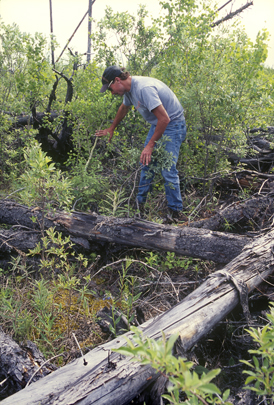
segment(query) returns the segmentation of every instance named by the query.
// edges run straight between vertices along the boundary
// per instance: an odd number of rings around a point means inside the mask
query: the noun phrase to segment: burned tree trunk
[[[245,247],[242,253],[231,262],[222,270],[214,273],[198,288],[176,306],[162,315],[147,322],[140,327],[145,335],[155,339],[160,339],[162,331],[168,337],[176,333],[180,336],[177,347],[184,355],[203,337],[208,334],[240,301],[248,324],[249,316],[247,301],[248,293],[261,283],[274,269],[273,243],[274,231],[272,230],[269,234],[257,239],[251,244]],[[85,364],[82,359],[78,359],[49,375],[18,393],[3,401],[3,405],[19,404],[26,405],[58,405],[87,405],[128,405],[136,395],[142,392],[157,376],[156,372],[148,365],[143,366],[115,353],[111,354],[111,350],[125,345],[125,336],[129,337],[133,334],[129,332],[109,342],[98,347],[85,355]]]
[[[71,142],[72,128],[68,123],[68,122],[70,115],[69,111],[65,110],[61,130],[58,135],[57,133],[54,134],[54,138],[56,141],[54,145],[55,148],[60,150],[60,151],[66,155],[73,147]],[[67,84],[67,91],[65,101],[65,105],[72,101],[73,93],[73,81],[72,77],[69,78],[61,72],[59,72],[54,69],[52,70],[63,78],[64,78]]]
[[[71,123],[70,124],[71,115],[66,106],[72,101],[73,95],[73,74],[77,67],[77,55],[73,55],[76,61],[73,68],[73,72],[70,78],[64,74],[53,69],[56,74],[51,93],[50,94],[47,108],[45,113],[37,113],[36,108],[35,99],[31,106],[31,115],[17,118],[11,130],[15,127],[22,127],[26,125],[31,125],[38,131],[36,138],[42,146],[42,148],[46,153],[52,157],[55,162],[62,163],[67,160],[68,154],[73,148],[71,137],[73,131]],[[64,108],[63,112],[58,114],[50,111],[53,102],[56,98],[56,91],[61,77],[67,82],[67,90],[64,102]],[[58,117],[62,119],[61,130],[59,125],[55,132],[52,130],[52,126],[46,124],[51,122]]]
[[[46,228],[53,227],[58,231],[71,236],[72,241],[80,247],[88,250],[92,250],[92,243],[114,243],[120,245],[139,247],[155,250],[172,251],[179,255],[194,257],[214,261],[218,263],[227,263],[240,254],[244,246],[252,240],[249,237],[211,231],[211,230],[190,228],[186,226],[179,227],[162,225],[147,221],[130,218],[125,218],[105,217],[94,213],[90,214],[75,212],[69,214],[62,212],[56,212],[46,219]],[[4,223],[8,225],[21,225],[29,228],[28,231],[34,230],[36,234],[39,229],[38,225],[41,215],[40,211],[7,201],[0,201],[0,223]],[[7,242],[6,235],[2,232],[1,242],[0,246],[7,246],[6,241],[10,248],[13,246],[11,240]],[[34,215],[38,221],[34,224],[31,219]]]
[[[0,330],[0,381],[1,385],[0,394],[8,391],[14,392],[18,391],[25,387],[29,380],[33,377],[32,381],[34,382],[52,372],[56,367],[47,362],[40,351],[39,351],[34,343],[28,341],[25,345],[19,345],[8,335]]]
[[[14,127],[18,128],[30,125],[34,125],[35,120],[34,120],[33,116],[25,115],[23,115],[19,117],[15,120]],[[41,125],[43,124],[43,120],[46,119],[50,122],[53,122],[58,116],[58,114],[54,112],[47,111],[46,113],[36,113],[36,121]]]

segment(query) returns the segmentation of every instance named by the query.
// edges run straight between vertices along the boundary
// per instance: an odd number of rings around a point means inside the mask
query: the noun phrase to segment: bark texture
[[[41,378],[52,372],[56,367],[47,362],[43,367],[42,364],[46,362],[42,354],[37,348],[35,344],[29,341],[24,345],[17,344],[11,337],[0,330],[0,393],[1,391],[1,386],[4,387],[5,391],[11,391],[13,392],[18,391],[25,387],[31,377],[33,382],[37,381]]]
[[[72,241],[78,246],[87,250],[91,250],[93,242],[98,243],[113,243],[128,246],[140,247],[155,250],[172,251],[179,255],[194,257],[214,261],[218,263],[227,263],[240,254],[244,246],[251,241],[251,238],[234,234],[216,232],[212,230],[191,228],[186,226],[175,227],[132,218],[125,218],[105,217],[94,213],[90,214],[75,212],[69,214],[62,212],[56,212],[47,218],[45,226],[48,227],[52,226],[67,235],[71,235]],[[30,208],[8,201],[0,201],[0,223],[11,225],[21,225],[28,228],[27,232],[35,231],[35,236],[39,229],[38,225],[41,219],[41,214],[38,209]],[[6,247],[8,242],[9,250],[13,247],[16,249],[16,238],[13,238],[14,246],[12,243],[11,238],[7,241],[8,236],[2,232],[2,237],[0,233],[0,241],[1,245]],[[37,222],[34,224],[30,217],[37,217]],[[33,242],[36,242],[35,237],[33,237]]]

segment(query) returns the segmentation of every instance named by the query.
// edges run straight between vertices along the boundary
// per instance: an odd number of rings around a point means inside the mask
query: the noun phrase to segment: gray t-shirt
[[[157,118],[151,111],[162,104],[166,111],[171,121],[180,120],[184,120],[184,115],[183,108],[176,96],[168,86],[159,80],[154,78],[138,76],[133,76],[132,79],[130,91],[124,94],[123,99],[123,104],[127,106],[133,105],[148,123],[157,125]]]

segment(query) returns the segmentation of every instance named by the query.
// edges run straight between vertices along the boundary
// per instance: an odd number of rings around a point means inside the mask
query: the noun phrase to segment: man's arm
[[[118,110],[113,122],[109,128],[102,130],[97,131],[95,134],[97,136],[101,136],[110,135],[108,142],[111,142],[112,137],[115,129],[123,119],[129,111],[130,107],[125,105],[122,103]]]
[[[156,142],[160,139],[164,132],[167,126],[170,121],[170,119],[165,109],[162,104],[152,110],[152,113],[156,116],[157,120],[157,124],[154,133],[146,147],[143,150],[140,157],[140,162],[144,165],[148,165],[151,161],[151,155],[154,148]]]

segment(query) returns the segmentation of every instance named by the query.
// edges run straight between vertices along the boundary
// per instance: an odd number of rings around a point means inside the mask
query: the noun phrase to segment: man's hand
[[[156,126],[155,131],[147,145],[142,152],[140,158],[140,162],[144,165],[148,165],[151,161],[151,157],[155,144],[161,137],[170,121],[170,119],[165,109],[162,104],[152,110],[153,115],[154,114],[158,121]]]
[[[100,130],[95,132],[95,136],[99,137],[109,135],[108,143],[109,141],[110,143],[114,132],[111,128],[106,128],[108,129]]]
[[[143,150],[140,157],[140,162],[144,165],[149,165],[149,164],[151,161],[151,156],[153,151],[153,147],[152,147],[148,144]]]

